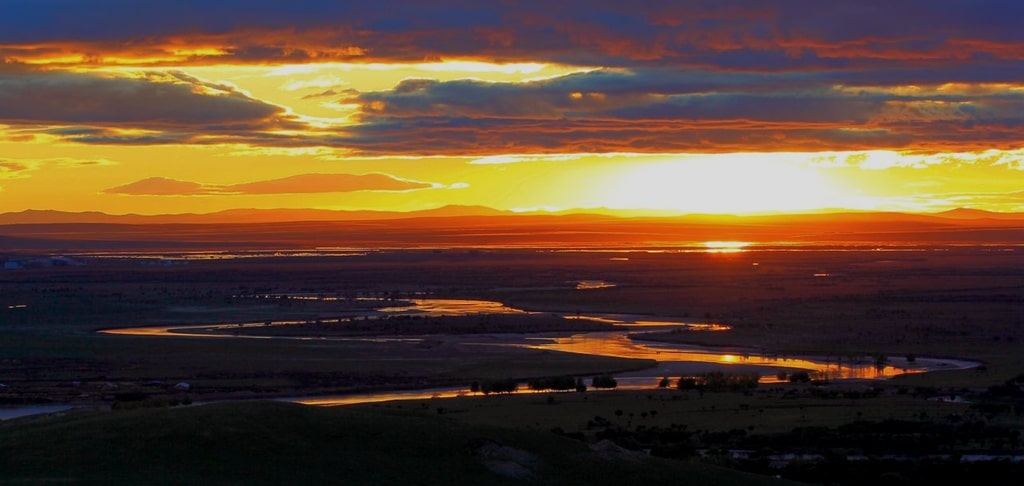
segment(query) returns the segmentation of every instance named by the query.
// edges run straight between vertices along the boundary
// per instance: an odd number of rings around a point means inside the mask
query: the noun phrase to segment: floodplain
[[[0,400],[7,409],[61,405],[63,417],[34,416],[4,420],[0,447],[14,478],[32,479],[51,466],[13,451],[41,447],[27,430],[37,427],[69,427],[81,421],[116,424],[126,420],[191,420],[193,414],[267,415],[252,399],[347,405],[379,420],[420,421],[464,431],[488,430],[487,439],[501,443],[504,432],[573,441],[619,471],[640,455],[698,467],[729,468],[769,480],[776,476],[815,483],[848,483],[888,473],[916,482],[982,470],[999,476],[1020,472],[1024,349],[1021,309],[1024,293],[1024,259],[1015,245],[760,248],[755,246],[704,251],[653,249],[418,249],[209,258],[186,255],[68,255],[77,264],[2,271]],[[108,464],[108,475],[78,464],[80,478],[130,478],[130,464]],[[562,477],[523,459],[516,472],[549,481]],[[563,376],[575,379],[585,391],[558,391],[544,384]],[[510,382],[522,393],[485,392],[490,385]],[[510,479],[474,455],[480,473]],[[266,430],[253,426],[246,440],[267,441]],[[909,436],[934,438],[931,446],[909,445]],[[210,471],[184,467],[179,477],[198,477]],[[845,365],[865,371],[852,374],[827,372]],[[173,432],[152,439],[177,447]],[[686,364],[677,354],[687,349],[696,356]],[[353,483],[379,483],[372,476],[357,476]],[[348,412],[322,420],[350,420]],[[327,473],[314,466],[309,477]]]

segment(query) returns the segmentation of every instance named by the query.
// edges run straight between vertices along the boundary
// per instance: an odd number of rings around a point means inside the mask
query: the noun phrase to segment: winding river
[[[460,335],[461,342],[468,344],[512,346],[604,356],[653,359],[658,365],[648,369],[615,375],[621,389],[651,389],[663,377],[689,376],[708,372],[759,373],[762,382],[777,382],[783,374],[806,371],[817,377],[832,379],[884,379],[902,374],[974,368],[980,363],[961,360],[918,357],[912,363],[903,358],[891,357],[881,366],[867,358],[808,356],[774,356],[740,348],[714,348],[691,345],[662,343],[642,340],[644,333],[678,329],[693,332],[718,332],[730,330],[728,325],[684,322],[627,314],[563,314],[565,318],[590,320],[612,324],[616,330],[554,336],[536,336],[513,334]],[[233,333],[239,328],[268,326],[265,321],[243,324],[149,326],[100,330],[104,334],[140,336],[240,339],[354,340],[367,341],[422,341],[426,336],[383,337],[379,338],[260,336]],[[499,302],[461,299],[412,299],[405,305],[397,305],[359,312],[359,319],[371,319],[397,315],[458,316],[481,314],[528,314],[532,312],[507,306]],[[280,400],[306,404],[327,406],[409,399],[423,399],[461,396],[469,393],[465,386],[416,390],[382,391],[335,396],[295,397]],[[0,420],[36,414],[57,412],[73,408],[69,404],[58,406],[0,407]],[[270,326],[302,324],[307,321],[273,321]],[[353,316],[320,321],[340,323],[352,321]],[[300,297],[305,298],[332,299],[328,297]]]
[[[591,320],[613,324],[615,331],[581,333],[559,336],[532,337],[528,335],[465,335],[460,337],[465,344],[514,346],[604,356],[652,359],[659,363],[654,368],[616,375],[620,388],[652,388],[661,377],[686,376],[715,371],[760,374],[762,382],[776,382],[789,373],[807,370],[812,376],[829,379],[885,379],[902,374],[976,367],[978,363],[960,360],[918,357],[910,363],[904,358],[893,357],[880,364],[867,358],[808,356],[776,356],[739,348],[714,348],[691,345],[643,341],[643,333],[680,329],[695,332],[726,332],[730,327],[720,324],[691,323],[627,314],[565,314],[566,318]],[[257,336],[232,333],[237,328],[268,326],[265,322],[244,324],[153,326],[102,330],[107,334],[142,336],[183,336],[212,338],[325,340],[420,341],[424,336],[408,336],[392,338]],[[531,312],[490,301],[455,299],[413,299],[406,305],[397,305],[366,312],[359,317],[371,319],[397,315],[460,316],[479,314],[527,314]],[[331,397],[301,397],[286,399],[295,402],[320,405],[336,405],[404,399],[416,399],[457,396],[468,393],[465,387],[406,391],[379,392]],[[275,321],[268,325],[300,324],[306,321]],[[348,317],[321,321],[343,323],[354,318]]]

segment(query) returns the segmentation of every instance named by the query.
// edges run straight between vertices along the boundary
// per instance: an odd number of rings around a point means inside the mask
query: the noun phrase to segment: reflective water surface
[[[676,376],[740,368],[747,372],[757,372],[763,376],[762,381],[766,382],[777,381],[779,373],[788,373],[799,370],[810,371],[812,378],[833,380],[840,379],[882,379],[904,374],[940,370],[963,369],[978,366],[973,362],[949,359],[917,358],[911,363],[901,357],[886,358],[882,362],[866,357],[826,357],[767,355],[754,350],[715,348],[672,343],[644,342],[642,333],[628,332],[603,332],[579,334],[549,339],[528,346],[533,348],[596,355],[631,358],[644,358],[658,361],[661,374],[647,370],[631,374],[650,377],[663,376]],[[714,364],[720,366],[686,366],[692,363]]]
[[[977,367],[978,363],[968,361],[919,357],[909,364],[906,359],[893,357],[881,362],[865,357],[826,357],[765,355],[754,350],[715,348],[642,340],[645,333],[676,329],[700,332],[724,332],[731,328],[726,324],[689,322],[656,319],[649,316],[625,314],[565,314],[565,318],[590,320],[612,324],[621,330],[574,334],[556,337],[533,337],[526,335],[488,335],[488,339],[469,335],[462,337],[467,344],[516,346],[604,356],[653,359],[659,364],[654,368],[616,375],[620,389],[653,389],[662,376],[674,378],[716,371],[760,374],[762,383],[785,381],[787,375],[799,371],[807,371],[813,379],[885,379],[901,374]],[[406,305],[398,305],[367,312],[362,318],[379,318],[390,315],[461,316],[479,314],[525,314],[530,312],[491,301],[459,299],[413,299]],[[231,334],[231,329],[269,325],[265,322],[222,325],[165,326],[113,329],[101,331],[110,334],[145,336],[181,336],[258,339],[317,339],[363,341],[419,341],[424,338],[415,336],[364,338],[332,337],[274,337]],[[383,391],[324,397],[295,397],[282,400],[305,404],[327,406],[400,400],[446,398],[469,394],[468,386],[417,390]],[[270,325],[302,324],[306,321],[274,321]],[[353,318],[340,318],[321,322],[345,323]],[[520,392],[529,392],[522,385]]]
[[[0,421],[35,415],[61,412],[73,409],[73,405],[29,405],[31,406],[0,407]]]
[[[912,362],[898,356],[881,360],[864,357],[792,356],[769,355],[755,350],[737,348],[714,348],[683,344],[643,341],[644,333],[675,329],[697,332],[724,332],[730,329],[728,325],[713,323],[690,323],[681,321],[656,319],[650,316],[626,314],[565,314],[565,318],[590,320],[612,324],[620,330],[601,332],[579,333],[555,337],[534,337],[519,335],[488,336],[488,340],[471,335],[463,336],[466,344],[515,346],[612,357],[651,359],[659,362],[656,368],[623,375],[628,380],[648,380],[664,376],[684,376],[713,371],[729,371],[760,374],[765,382],[777,381],[793,371],[809,371],[813,379],[879,379],[909,373],[970,368],[979,364],[968,361],[919,357]],[[389,341],[422,341],[423,337],[413,336],[391,337],[321,337],[259,336],[231,333],[236,329],[243,328],[302,324],[308,321],[275,321],[217,325],[153,326],[102,330],[101,333],[140,336],[175,336],[264,339],[335,340],[384,342]],[[395,315],[461,316],[480,314],[527,314],[531,312],[493,301],[462,299],[411,299],[405,304],[365,311],[360,317],[366,319]],[[437,393],[458,393],[452,389],[416,392],[420,396]],[[344,324],[354,318],[321,319],[320,322]]]
[[[482,314],[527,314],[531,312],[506,306],[500,302],[464,299],[410,299],[411,305],[378,308],[379,312],[390,314],[414,314],[436,316],[462,316]]]

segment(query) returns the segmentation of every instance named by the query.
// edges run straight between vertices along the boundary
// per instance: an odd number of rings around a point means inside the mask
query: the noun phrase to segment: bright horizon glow
[[[94,210],[115,214],[159,214],[218,211],[234,208],[310,208],[352,210],[414,211],[452,205],[483,206],[516,212],[551,212],[598,209],[656,215],[665,213],[752,214],[846,210],[933,212],[963,207],[1009,212],[1024,211],[1024,204],[996,199],[1018,187],[1013,177],[992,178],[985,175],[994,171],[1019,174],[1017,166],[1024,157],[1020,151],[948,155],[959,162],[945,165],[940,157],[926,157],[881,151],[860,152],[691,154],[573,154],[492,156],[481,162],[479,157],[354,157],[326,147],[269,148],[238,146],[133,146],[115,147],[69,144],[43,137],[37,142],[0,142],[5,157],[0,166],[0,212],[45,209],[69,211]],[[129,195],[108,193],[110,189],[154,176],[208,186],[227,186],[315,173],[386,174],[398,180],[423,182],[428,189],[401,192],[370,190],[341,193],[306,193],[211,195]],[[173,165],[152,165],[153,158],[178,161]],[[978,199],[986,191],[993,195]]]
[[[705,241],[704,246],[709,249],[736,249],[736,250],[744,248],[750,245],[750,242],[742,241]]]
[[[819,169],[792,163],[786,160],[792,154],[724,154],[690,157],[674,161],[632,165],[624,170],[617,184],[609,192],[607,206],[613,208],[640,208],[715,213],[752,213],[804,211],[841,206],[834,183],[822,175]]]
[[[704,244],[707,253],[740,253],[745,252],[747,247],[751,245],[751,242],[741,241],[706,241]]]
[[[642,4],[613,7],[569,0],[563,7],[588,8],[595,14],[565,25],[553,11],[464,3],[453,18],[431,8],[405,9],[399,0],[385,0],[383,8],[341,9],[333,2],[313,0],[300,9],[257,8],[229,22],[219,17],[248,4],[224,0],[206,17],[156,0],[98,18],[87,30],[75,20],[95,5],[85,0],[55,11],[38,2],[22,2],[0,21],[0,212],[47,210],[150,214],[207,213],[235,209],[322,209],[408,212],[450,206],[479,206],[514,212],[608,212],[634,215],[806,213],[849,210],[935,212],[964,207],[1001,212],[1024,212],[1024,98],[1024,62],[1008,54],[1024,49],[989,26],[1009,16],[994,5],[986,23],[963,23],[953,10],[898,29],[847,17],[848,12],[827,2],[814,5],[815,17],[785,6],[736,3],[733,7]],[[796,57],[791,40],[773,34],[787,29],[806,41]],[[824,29],[809,18],[848,24],[845,29]],[[937,46],[924,47],[910,38],[938,38]],[[865,7],[874,16],[886,8]]]

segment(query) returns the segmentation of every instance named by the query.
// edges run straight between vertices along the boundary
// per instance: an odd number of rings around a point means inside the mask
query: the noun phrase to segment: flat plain
[[[920,461],[957,464],[962,456],[982,454],[1011,457],[1022,455],[1019,380],[1024,371],[1024,331],[1020,315],[1024,292],[1024,260],[1013,246],[749,248],[738,251],[483,249],[431,249],[354,252],[346,256],[325,255],[199,258],[183,254],[155,257],[75,256],[72,265],[31,267],[1,272],[0,397],[6,405],[73,404],[96,410],[4,421],[0,449],[14,480],[39,480],[54,467],[46,455],[71,444],[41,440],[43,430],[76,430],[88,423],[134,435],[146,421],[224,421],[227,415],[253,417],[235,439],[260,443],[288,436],[295,442],[247,452],[255,459],[302,454],[298,444],[335,439],[311,437],[287,420],[374,423],[414,456],[422,445],[403,441],[396,424],[408,421],[457,430],[458,442],[476,435],[541,457],[547,454],[505,434],[578,443],[617,471],[632,471],[633,452],[672,459],[685,467],[724,467],[815,482],[840,482],[849,463],[863,456],[876,474],[892,472],[915,481],[931,478]],[[904,375],[889,380],[762,384],[755,389],[678,389],[675,375],[668,387],[634,390],[477,396],[469,391],[472,382],[570,376],[585,379],[653,367],[652,361],[476,344],[482,336],[519,335],[552,336],[607,329],[604,324],[561,317],[584,313],[636,314],[655,320],[727,324],[731,329],[722,333],[678,330],[645,335],[643,339],[743,349],[784,356],[944,357],[978,361],[982,366],[967,370]],[[356,405],[360,415],[292,405],[279,409],[240,399],[295,397],[465,386],[465,397]],[[854,425],[880,427],[929,426],[967,438],[935,450],[827,442],[825,431]],[[535,314],[367,319],[375,310],[421,298],[487,300]],[[252,324],[253,328],[212,337],[109,335],[96,331],[131,326]],[[130,481],[149,470],[112,459],[68,466],[68,478]],[[157,428],[144,450],[156,455],[187,446],[188,435]],[[213,477],[208,463],[180,459],[180,472],[166,478]],[[962,475],[988,466],[997,476],[1019,470],[1017,463],[997,462],[953,468]],[[241,458],[225,459],[220,450],[224,479],[242,470]],[[526,469],[536,478],[555,483],[566,477],[543,468]],[[808,455],[800,467],[768,458],[797,453]],[[999,438],[966,436],[961,424],[993,431]],[[789,436],[800,430],[818,431],[817,442],[801,443]],[[381,478],[364,471],[351,478],[353,483],[376,483]],[[678,473],[672,465],[645,469],[653,475]],[[307,467],[308,479],[331,473],[329,468]],[[272,328],[277,338],[244,338]],[[278,413],[286,434],[272,425]],[[179,406],[226,401],[219,406]],[[356,447],[338,438],[336,448]],[[94,440],[79,436],[75,448]],[[355,463],[341,457],[336,467]]]

